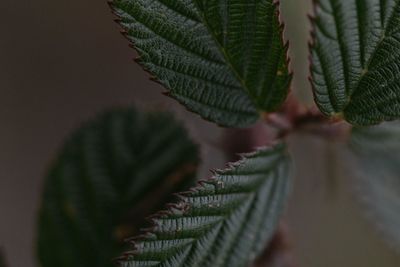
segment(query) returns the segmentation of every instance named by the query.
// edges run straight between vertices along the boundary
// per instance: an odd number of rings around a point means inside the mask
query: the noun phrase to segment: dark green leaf
[[[278,7],[274,0],[259,0],[255,1],[241,0],[229,1],[203,0],[115,0],[111,3],[115,13],[120,19],[120,23],[125,30],[128,38],[135,46],[140,56],[140,62],[149,71],[166,87],[170,95],[190,109],[205,118],[224,126],[244,127],[253,123],[260,117],[260,113],[274,111],[281,106],[287,95],[291,76],[288,71],[287,62],[287,47],[283,41]]]
[[[369,214],[371,220],[378,225],[385,238],[400,251],[400,233],[399,229],[400,223],[400,129],[400,123],[396,122],[390,122],[377,127],[355,129],[352,138],[352,147],[356,154],[360,165],[356,167],[359,171],[358,179],[359,191],[362,202],[366,209],[366,213]]]
[[[289,170],[290,164],[284,145],[280,144],[270,148],[261,149],[254,153],[246,155],[241,161],[230,165],[228,169],[216,172],[213,178],[203,182],[189,192],[180,195],[180,201],[154,218],[153,225],[145,235],[133,241],[134,249],[123,257],[120,266],[127,267],[159,266],[168,267],[201,267],[205,266],[220,267],[247,267],[262,251],[274,233],[290,188]]]
[[[322,112],[330,116],[343,117],[352,124],[361,125],[371,125],[400,118],[400,1],[396,0],[317,0],[316,17],[314,22],[315,30],[315,43],[312,50],[312,76],[316,100]]]
[[[113,266],[112,259],[120,255],[124,246],[123,239],[137,233],[147,216],[163,207],[166,201],[170,201],[170,195],[178,190],[185,190],[194,180],[198,158],[197,147],[189,140],[185,130],[169,115],[152,113],[143,114],[131,109],[121,109],[105,113],[86,124],[72,135],[64,146],[58,158],[54,163],[46,180],[40,216],[38,245],[39,257],[43,267],[88,267]]]

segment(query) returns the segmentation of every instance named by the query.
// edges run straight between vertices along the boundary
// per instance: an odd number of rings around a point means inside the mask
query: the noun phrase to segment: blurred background
[[[118,31],[106,1],[88,0],[76,2],[65,0],[0,0],[0,7],[0,182],[0,247],[4,250],[9,267],[29,267],[38,266],[35,255],[35,246],[37,213],[41,198],[42,184],[47,168],[67,134],[82,122],[107,107],[132,104],[145,108],[167,109],[173,111],[190,129],[192,137],[203,144],[202,153],[204,160],[201,175],[208,175],[207,169],[223,166],[224,160],[220,151],[216,145],[223,130],[201,120],[178,105],[172,100],[161,95],[162,87],[148,80],[148,75],[132,61],[135,53]],[[294,249],[301,267],[336,267],[341,266],[364,267],[400,267],[400,257],[391,250],[365,219],[353,197],[351,178],[340,166],[340,157],[336,157],[338,145],[304,136],[296,136],[291,139],[297,172],[295,189],[290,201],[286,219],[290,227]],[[295,72],[293,87],[297,95],[309,104],[311,97],[311,91],[307,82],[308,70],[307,47],[309,27],[306,15],[311,7],[311,0],[283,0],[283,13],[287,28],[286,36],[291,42],[292,67]]]

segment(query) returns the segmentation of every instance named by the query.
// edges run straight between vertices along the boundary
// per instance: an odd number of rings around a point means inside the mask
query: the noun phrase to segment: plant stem
[[[273,129],[261,122],[251,128],[243,129],[226,129],[224,132],[223,140],[221,141],[223,150],[226,156],[228,161],[236,161],[240,158],[238,154],[253,152],[257,148],[259,147],[272,145],[276,140],[276,134]]]
[[[340,121],[324,116],[316,107],[310,108],[306,108],[299,104],[297,100],[289,96],[288,100],[280,111],[276,113],[264,114],[263,113],[264,123],[274,128],[277,132],[276,139],[281,139],[295,132],[304,132],[322,137],[341,141],[342,140],[347,140],[350,132],[351,126],[345,122]]]
[[[268,247],[265,250],[263,254],[259,258],[251,267],[297,267],[299,266],[295,259],[291,243],[289,237],[289,233],[288,228],[286,224],[282,222],[280,225]]]
[[[261,123],[250,129],[232,129],[226,130],[223,145],[228,160],[233,161],[237,160],[237,153],[245,153],[253,151],[257,147],[275,143],[276,137],[266,125]],[[297,267],[296,260],[295,262],[289,239],[289,234],[288,227],[283,223],[280,224],[273,238],[270,242],[269,245],[261,256],[251,267]]]

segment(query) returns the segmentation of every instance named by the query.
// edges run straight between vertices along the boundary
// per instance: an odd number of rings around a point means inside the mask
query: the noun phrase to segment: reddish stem
[[[271,242],[269,244],[263,255],[260,256],[258,260],[254,263],[252,267],[297,267],[299,266],[294,257],[294,253],[292,247],[289,236],[289,233],[287,225],[283,223],[281,223]]]
[[[254,151],[255,148],[261,146],[273,143],[276,138],[266,126],[265,124],[259,123],[255,127],[248,129],[233,129],[227,130],[224,140],[224,150],[229,160],[233,161],[237,160],[237,153],[242,153]],[[297,267],[294,258],[289,239],[289,235],[287,227],[285,224],[281,223],[278,228],[271,242],[259,259],[254,264],[252,267]]]
[[[299,132],[300,131],[312,134],[331,139],[340,140],[347,140],[351,128],[347,123],[326,117],[315,107],[308,109],[301,105],[299,103],[293,96],[289,96],[288,100],[280,111],[276,113],[264,114],[264,122],[277,130],[276,138],[279,139],[283,138],[295,132]]]
[[[236,160],[237,153],[249,152],[260,146],[273,144],[278,139],[284,138],[290,134],[300,131],[335,140],[347,140],[350,132],[350,126],[346,123],[333,120],[325,116],[316,108],[312,108],[308,109],[302,106],[294,97],[290,96],[280,112],[268,114],[263,114],[264,123],[258,123],[255,127],[248,129],[227,130],[224,141],[224,149],[227,155],[230,160]],[[298,267],[289,239],[289,233],[286,225],[281,223],[275,235],[262,256],[251,267]],[[275,131],[271,130],[272,127]]]

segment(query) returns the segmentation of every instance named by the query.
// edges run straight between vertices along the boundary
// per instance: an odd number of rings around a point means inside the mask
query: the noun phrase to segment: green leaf
[[[354,130],[351,144],[360,165],[355,168],[360,171],[357,179],[361,201],[367,213],[372,221],[377,224],[380,230],[384,235],[386,239],[400,251],[400,233],[399,229],[400,221],[400,122],[391,122],[379,126],[368,128],[359,128]]]
[[[312,49],[312,78],[315,96],[318,105],[323,113],[330,116],[343,117],[349,122],[356,125],[371,125],[386,121],[400,119],[400,1],[396,0],[317,0],[316,17],[314,21],[315,31],[315,42]]]
[[[224,126],[243,127],[251,125],[260,118],[260,113],[274,111],[281,106],[287,95],[291,78],[287,65],[287,45],[284,44],[282,34],[283,28],[279,21],[279,9],[274,0],[260,0],[254,1],[242,0],[228,1],[204,0],[114,0],[111,4],[115,14],[120,18],[120,23],[126,32],[126,36],[134,45],[140,56],[140,63],[161,83],[167,88],[168,94],[179,101],[189,109],[207,119]]]
[[[38,243],[39,258],[43,267],[102,267],[113,266],[112,259],[120,255],[124,246],[123,239],[137,233],[144,222],[144,218],[163,207],[165,202],[171,200],[171,194],[179,190],[185,190],[195,181],[195,172],[198,161],[197,147],[190,141],[185,131],[170,115],[153,113],[140,113],[132,109],[120,109],[107,112],[86,124],[74,133],[65,144],[53,165],[46,179],[40,215]]]
[[[197,187],[186,193],[180,195],[180,201],[174,205],[170,205],[168,210],[160,213],[153,219],[153,225],[146,234],[132,241],[134,249],[121,258],[121,266],[126,267],[160,266],[167,267],[201,267],[205,266],[220,267],[247,267],[262,251],[274,233],[290,188],[289,169],[290,164],[284,145],[279,144],[271,148],[263,148],[251,154],[245,155],[241,161],[230,165],[228,169],[217,171],[211,179],[200,183]]]

